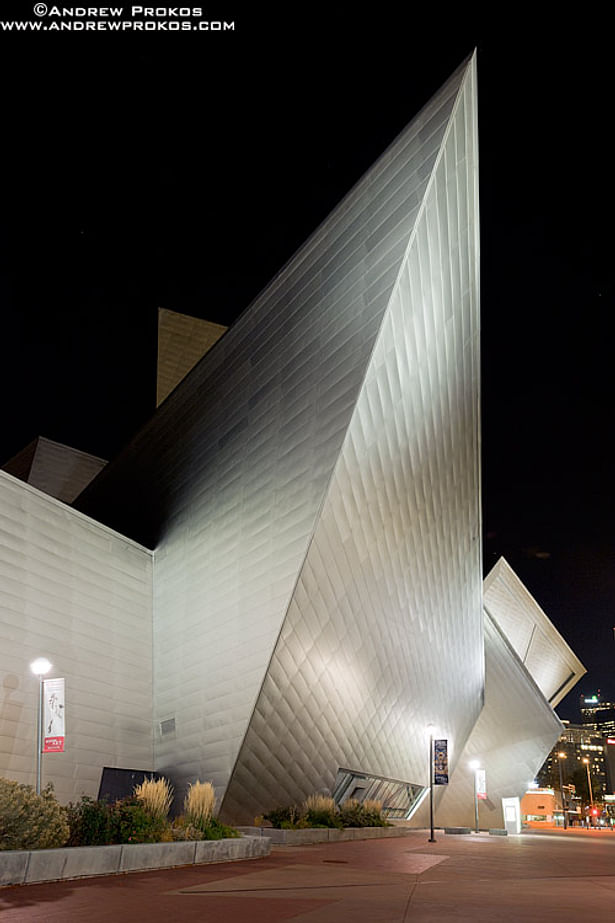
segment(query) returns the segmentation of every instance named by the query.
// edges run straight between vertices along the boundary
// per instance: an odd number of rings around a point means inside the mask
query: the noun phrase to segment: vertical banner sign
[[[44,702],[43,717],[43,753],[64,752],[65,732],[65,683],[64,678],[56,678],[43,681],[43,698]]]
[[[441,739],[439,740],[434,740],[434,783],[437,785],[443,785],[448,784],[448,764],[447,739]]]
[[[485,769],[476,769],[476,795],[478,799],[483,800],[487,800],[486,777],[486,773]]]

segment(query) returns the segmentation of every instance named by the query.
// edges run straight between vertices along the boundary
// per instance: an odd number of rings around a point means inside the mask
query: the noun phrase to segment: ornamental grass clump
[[[316,827],[321,827],[338,828],[342,826],[340,817],[337,811],[334,799],[332,797],[316,794],[308,796],[304,804],[305,816],[309,826]]]
[[[136,786],[134,790],[135,797],[148,813],[153,817],[160,820],[166,820],[172,803],[174,790],[166,778],[155,779],[151,778],[146,778],[141,784]]]
[[[174,826],[173,835],[175,839],[182,839],[181,827],[191,831],[194,838],[209,840],[214,840],[239,837],[239,832],[234,828],[221,823],[214,815],[216,799],[212,782],[203,783],[196,781],[190,785],[184,802],[185,817],[178,818]]]
[[[189,784],[188,791],[184,803],[185,816],[188,823],[202,830],[210,826],[212,819],[216,801],[214,788],[211,782],[202,783],[198,781]]]
[[[387,823],[382,814],[383,803],[379,800],[365,799],[362,804],[363,811],[365,819],[364,826],[387,826]]]
[[[362,802],[356,799],[351,798],[346,800],[340,807],[340,816],[345,827],[374,827],[387,826],[387,822],[382,814],[382,802],[370,799],[366,799]]]
[[[364,826],[364,813],[362,803],[358,800],[354,798],[349,798],[340,805],[340,816],[344,827],[360,827]]]

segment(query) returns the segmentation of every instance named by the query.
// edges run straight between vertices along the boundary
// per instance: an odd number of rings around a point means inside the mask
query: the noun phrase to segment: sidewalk
[[[1,923],[68,923],[72,921],[127,923],[176,923],[280,923],[290,921],[302,923],[392,923],[459,920],[472,921],[602,921],[611,917],[615,894],[615,835],[608,831],[533,831],[518,837],[452,836],[436,831],[437,842],[430,845],[426,831],[413,831],[404,839],[360,841],[295,848],[277,847],[267,859],[4,889],[0,890]]]

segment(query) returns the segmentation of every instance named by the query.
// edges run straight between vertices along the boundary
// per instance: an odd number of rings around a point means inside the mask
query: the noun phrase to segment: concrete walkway
[[[176,923],[280,923],[291,920],[306,923],[389,923],[455,920],[478,921],[604,921],[615,917],[615,834],[607,830],[532,832],[518,837],[452,836],[437,832],[437,843],[429,844],[425,831],[410,831],[406,838],[296,847],[276,847],[269,858],[260,860],[0,889],[0,914],[3,923],[68,923],[73,920],[88,923]]]

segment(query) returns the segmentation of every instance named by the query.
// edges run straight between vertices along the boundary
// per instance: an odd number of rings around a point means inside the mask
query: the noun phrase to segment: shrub
[[[196,780],[195,783],[189,785],[188,791],[184,803],[185,814],[187,822],[204,831],[210,825],[215,805],[215,794],[213,786],[211,782],[202,783]]]
[[[206,840],[217,840],[227,838],[236,838],[240,836],[239,831],[232,827],[224,824],[216,818],[212,817],[208,825],[202,831],[202,838]]]
[[[143,805],[133,796],[116,802],[110,809],[110,817],[111,839],[112,843],[146,843],[159,842],[165,837],[169,826],[165,819],[152,816]]]
[[[283,829],[296,829],[302,819],[302,809],[296,805],[276,808],[264,814],[263,819],[270,822],[274,828]]]
[[[336,808],[335,802],[333,798],[316,794],[307,797],[304,807],[306,819],[309,826],[329,827],[333,828],[337,827],[341,827],[341,820]]]
[[[70,803],[67,807],[67,818],[70,830],[68,845],[76,846],[105,845],[111,843],[113,838],[110,807],[106,802],[96,800],[84,795],[77,804]]]
[[[32,787],[0,777],[0,850],[23,849],[36,849],[58,847],[65,844],[69,835],[69,829],[66,819],[66,811],[56,800],[51,782],[38,796]]]
[[[164,820],[168,815],[173,798],[173,789],[167,779],[163,778],[155,780],[151,778],[144,780],[141,784],[136,786],[134,790],[135,797],[152,816]]]
[[[199,841],[204,839],[203,831],[187,821],[183,815],[174,820],[170,827],[171,837],[173,841]]]
[[[77,804],[70,804],[67,810],[70,829],[69,846],[86,846],[116,844],[132,842],[139,843],[147,843],[173,840],[169,825],[164,817],[154,816],[136,796],[129,797],[111,804],[84,796]]]

